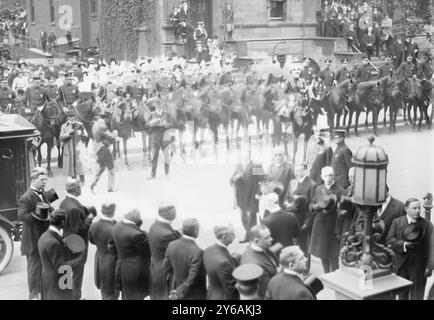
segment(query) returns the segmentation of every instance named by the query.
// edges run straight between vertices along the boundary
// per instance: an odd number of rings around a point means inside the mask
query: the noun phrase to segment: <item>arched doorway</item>
[[[196,29],[198,21],[205,21],[205,28],[208,34],[208,38],[212,38],[213,34],[213,17],[212,12],[213,0],[188,0],[189,4],[191,17],[191,24]]]

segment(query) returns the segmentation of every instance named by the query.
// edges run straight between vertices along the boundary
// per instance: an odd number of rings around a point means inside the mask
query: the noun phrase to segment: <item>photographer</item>
[[[85,165],[83,159],[85,151],[85,147],[81,139],[87,137],[87,134],[83,124],[74,119],[76,113],[72,110],[66,111],[67,122],[61,126],[60,139],[63,144],[63,157],[64,171],[66,176],[75,178],[79,175],[82,185],[85,181]]]

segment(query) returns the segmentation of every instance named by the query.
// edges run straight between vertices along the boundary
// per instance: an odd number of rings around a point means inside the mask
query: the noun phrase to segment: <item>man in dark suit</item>
[[[253,163],[248,152],[243,152],[241,156],[241,162],[236,167],[235,171],[230,180],[230,184],[235,187],[235,197],[236,203],[241,213],[241,218],[242,224],[246,232],[244,239],[240,242],[248,242],[250,237],[249,236],[250,229],[256,224],[256,215],[259,210],[259,206],[258,199],[254,196],[258,193],[259,187],[259,183],[264,175],[262,167]],[[262,172],[255,172],[257,171],[261,171],[262,168]]]
[[[313,182],[319,185],[323,184],[321,177],[321,172],[322,168],[326,166],[330,166],[332,159],[333,154],[333,150],[330,146],[325,140],[325,137],[322,137],[320,131],[315,137],[315,147],[312,148],[311,156],[312,160],[309,170],[309,176]]]
[[[203,258],[205,268],[208,278],[208,300],[239,300],[239,295],[235,286],[237,281],[231,276],[235,268],[239,265],[239,261],[233,256],[229,252],[227,248],[233,241],[235,237],[234,228],[230,225],[228,226],[218,226],[214,227],[214,233],[217,240],[217,243],[205,249]]]
[[[283,211],[279,206],[277,196],[274,192],[270,196],[274,196],[276,201],[271,207],[269,215],[264,219],[263,224],[268,228],[271,233],[272,240],[272,244],[279,243],[285,247],[287,246],[296,244],[296,239],[300,233],[300,227],[297,219],[294,214],[287,212]],[[257,227],[256,226],[252,228],[252,230]]]
[[[241,264],[255,264],[259,266],[264,270],[259,280],[258,296],[261,300],[265,297],[265,293],[270,279],[276,274],[278,265],[276,257],[270,250],[273,238],[271,236],[270,230],[266,226],[260,225],[254,227],[251,229],[252,241],[241,256]]]
[[[267,300],[316,300],[315,294],[311,291],[309,287],[304,284],[302,280],[303,274],[306,270],[306,259],[301,249],[297,246],[291,246],[283,249],[280,254],[279,261],[281,267],[283,271],[274,276],[270,281],[267,288],[265,298]]]
[[[388,186],[386,186],[386,196],[387,194],[386,200],[381,206],[381,207],[378,211],[378,217],[385,222],[384,223],[385,228],[382,236],[379,243],[386,245],[388,235],[393,221],[397,218],[406,214],[404,207],[404,203],[401,201],[391,196]]]
[[[433,253],[434,247],[432,240],[433,224],[420,216],[420,203],[418,199],[414,198],[410,198],[405,203],[405,209],[406,215],[401,217],[396,218],[393,222],[387,238],[387,243],[395,253],[394,272],[398,275],[413,282],[412,286],[399,294],[399,300],[423,300],[427,278],[430,277],[434,268],[434,257]]]
[[[167,300],[169,296],[170,279],[168,279],[164,266],[164,260],[169,243],[180,238],[180,234],[172,228],[171,223],[176,217],[176,208],[172,205],[162,203],[159,207],[159,216],[151,226],[149,232],[149,242],[151,254],[151,300]]]
[[[81,184],[79,179],[69,179],[66,185],[67,196],[61,203],[59,207],[65,211],[66,215],[66,220],[64,230],[64,237],[74,234],[79,235],[85,241],[85,248],[82,252],[77,254],[77,255],[81,257],[80,262],[75,266],[73,275],[74,295],[74,300],[81,300],[81,291],[83,279],[84,267],[87,259],[88,245],[88,233],[89,227],[95,215],[89,213],[88,209],[81,204],[78,198],[81,194]]]
[[[335,183],[339,184],[345,190],[349,185],[348,172],[352,166],[352,153],[348,146],[345,143],[345,139],[346,129],[334,130],[334,141],[336,144],[336,149],[334,149],[331,165],[334,171],[335,177]]]
[[[170,117],[168,112],[163,109],[162,101],[158,99],[155,104],[156,109],[150,113],[149,126],[151,127],[150,136],[151,142],[153,147],[152,154],[152,169],[151,174],[147,179],[154,179],[156,176],[159,154],[161,148],[164,155],[164,159],[165,161],[164,165],[166,177],[167,179],[169,177],[170,161],[170,152],[168,147],[169,143],[163,140],[164,133],[170,126]]]
[[[279,201],[280,205],[283,205],[289,182],[295,177],[293,169],[290,163],[284,159],[284,150],[280,147],[276,147],[273,151],[273,161],[266,172],[266,176],[268,181],[275,181],[281,183],[283,187],[283,190],[279,196]]]
[[[116,222],[113,218],[115,213],[116,204],[112,203],[103,203],[101,209],[101,216],[99,220],[95,222],[93,222],[89,228],[89,242],[97,246],[94,265],[95,265],[94,272],[95,285],[101,292],[102,300],[117,300],[119,295],[119,291],[115,289],[115,273],[117,257],[109,249],[108,243],[112,233],[113,228]]]
[[[317,187],[311,202],[311,212],[306,219],[306,224],[308,229],[312,229],[308,252],[313,255],[321,259],[324,271],[326,273],[335,271],[338,267],[339,241],[335,232],[337,220],[337,205],[345,191],[335,181],[333,168],[329,167],[323,167],[321,176],[324,181],[323,185]],[[332,200],[336,196],[336,202]]]
[[[199,222],[195,219],[186,219],[183,223],[183,234],[181,238],[170,243],[166,251],[166,258],[164,262],[165,271],[173,277],[171,290],[169,297],[174,300],[205,300],[207,291],[206,288],[206,272],[203,263],[203,251],[195,242],[199,234]]]
[[[140,229],[142,222],[141,216],[139,210],[132,210],[125,215],[123,220],[119,222],[113,227],[112,236],[109,241],[109,246],[110,252],[117,255],[116,276],[116,288],[122,292],[122,300],[142,300],[149,295],[150,276],[149,272],[151,255],[149,245],[148,236],[146,232]]]
[[[31,181],[30,189],[25,192],[20,198],[17,203],[18,211],[18,219],[23,222],[23,226],[21,244],[21,253],[27,257],[27,273],[29,293],[29,299],[37,301],[40,297],[40,286],[42,267],[41,261],[38,250],[38,241],[40,237],[49,227],[49,216],[41,217],[35,214],[37,203],[43,202],[49,204],[47,197],[44,191],[45,186],[47,182],[47,173],[45,169],[41,168],[35,168],[30,175]]]
[[[66,218],[65,212],[60,209],[53,212],[48,230],[43,233],[38,242],[38,251],[41,258],[42,269],[41,286],[41,296],[42,300],[73,300],[72,279],[68,273],[69,271],[71,274],[73,268],[77,262],[77,258],[68,260],[67,255],[66,248],[63,241],[62,230],[64,226]]]

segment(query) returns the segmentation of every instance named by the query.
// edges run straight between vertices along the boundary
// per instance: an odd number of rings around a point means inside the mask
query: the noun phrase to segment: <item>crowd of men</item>
[[[20,3],[16,3],[14,7],[10,9],[3,9],[0,14],[0,42],[3,42],[4,37],[9,40],[9,44],[13,45],[15,38],[20,38],[20,36],[24,36],[28,34],[28,29],[27,14],[25,9],[21,7]]]
[[[320,258],[325,273],[333,272],[339,268],[339,254],[345,243],[345,235],[349,232],[363,229],[364,220],[356,206],[348,207],[343,205],[354,192],[354,169],[351,162],[352,152],[345,143],[345,130],[336,130],[330,140],[325,130],[316,130],[315,136],[309,143],[309,162],[292,164],[285,159],[283,149],[278,147],[273,150],[273,162],[265,171],[261,164],[253,162],[247,152],[243,152],[229,183],[235,188],[235,195],[245,233],[241,243],[249,243],[242,254],[229,252],[228,248],[235,240],[235,230],[231,224],[214,226],[215,244],[203,249],[195,243],[200,233],[200,224],[197,218],[184,219],[181,231],[171,227],[177,215],[176,207],[169,203],[161,203],[155,221],[147,231],[143,230],[141,214],[137,209],[127,210],[120,221],[115,221],[116,199],[103,203],[99,211],[94,207],[82,205],[80,198],[82,185],[79,179],[69,178],[66,184],[67,195],[61,202],[58,209],[54,210],[52,204],[58,197],[53,190],[46,191],[47,173],[43,168],[35,168],[31,174],[31,187],[18,201],[19,219],[24,223],[21,250],[27,257],[27,273],[30,299],[80,299],[84,269],[87,259],[89,242],[96,246],[94,279],[103,300],[142,300],[149,296],[151,300],[235,300],[239,299],[250,300],[270,299],[275,300],[314,300],[322,287],[318,279],[309,276],[311,255]],[[434,267],[434,236],[432,224],[421,216],[421,201],[411,197],[404,203],[393,197],[387,188],[387,199],[379,208],[374,219],[380,227],[378,243],[392,249],[394,253],[393,267],[396,274],[413,282],[408,290],[399,293],[399,299],[421,300],[424,296],[426,282]],[[71,272],[69,285],[65,281],[64,272]]]

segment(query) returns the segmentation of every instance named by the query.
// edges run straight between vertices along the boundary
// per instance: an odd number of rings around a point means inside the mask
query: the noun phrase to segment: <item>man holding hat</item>
[[[330,69],[332,61],[330,61],[332,60],[328,58],[325,60],[326,66],[323,70],[320,71],[319,76],[319,77],[325,85],[326,91],[330,91],[331,90],[333,86],[337,84],[335,77],[335,73]]]
[[[326,273],[332,272],[338,269],[338,257],[340,244],[335,231],[337,220],[337,204],[345,193],[344,189],[335,182],[333,167],[324,167],[321,171],[321,177],[324,183],[316,188],[314,195],[311,202],[311,212],[306,219],[305,223],[308,230],[312,229],[308,252],[313,255],[321,259],[324,271]]]
[[[359,83],[359,82],[370,81],[371,79],[371,72],[369,64],[369,60],[367,56],[364,56],[362,59],[361,65],[357,68],[355,75],[355,81]]]
[[[16,96],[14,92],[9,88],[8,79],[4,77],[1,81],[0,96],[0,112],[7,113],[11,113],[13,104],[14,106]]]
[[[384,77],[389,76],[390,74],[395,72],[395,69],[392,63],[392,60],[390,55],[386,55],[384,59],[384,64],[383,64],[379,67],[378,74],[378,78],[380,79]]]
[[[94,272],[95,285],[101,292],[102,300],[117,300],[119,295],[119,291],[115,289],[115,271],[117,260],[117,256],[113,254],[113,252],[109,250],[108,244],[112,233],[113,228],[116,222],[113,218],[115,214],[116,204],[111,202],[104,202],[101,207],[101,215],[98,221],[92,223],[89,228],[89,241],[97,247],[94,265],[95,265]]]
[[[303,275],[306,270],[306,264],[307,260],[302,251],[298,246],[290,246],[282,249],[279,259],[280,266],[283,270],[271,279],[267,288],[265,298],[267,300],[316,300],[316,296],[308,286],[303,281]]]
[[[352,152],[349,148],[345,143],[345,139],[346,129],[335,129],[334,132],[334,142],[336,145],[333,149],[333,155],[331,165],[334,171],[335,177],[335,182],[339,185],[345,190],[349,185],[348,174],[350,168],[353,167],[352,160]]]
[[[420,216],[421,205],[419,200],[415,198],[409,198],[405,203],[404,208],[407,215],[396,218],[393,222],[387,237],[387,244],[395,252],[394,271],[397,275],[414,282],[410,288],[399,294],[399,300],[423,300],[427,278],[431,276],[434,268],[434,259],[433,224]]]
[[[164,261],[164,266],[169,278],[173,277],[169,299],[174,300],[205,300],[207,292],[206,285],[206,272],[203,263],[203,250],[196,244],[196,240],[199,234],[199,223],[195,218],[183,220],[182,237],[169,243],[166,252],[166,257]]]
[[[30,109],[31,113],[35,113],[37,109],[38,110],[41,110],[45,104],[48,100],[48,97],[45,89],[41,85],[41,79],[38,75],[34,75],[32,78],[32,86],[26,89],[25,93],[26,99],[27,108]]]
[[[79,180],[70,178],[66,184],[66,188],[67,194],[65,198],[61,203],[59,207],[65,211],[66,217],[64,232],[64,237],[67,237],[72,234],[75,234],[83,238],[85,245],[85,249],[80,253],[73,256],[80,259],[73,270],[73,292],[74,300],[81,300],[81,290],[83,277],[84,267],[87,258],[88,240],[88,233],[89,227],[93,220],[94,216],[86,207],[82,205],[78,197],[81,195],[81,184]]]
[[[270,250],[273,240],[269,228],[263,225],[259,225],[251,228],[250,234],[251,232],[252,239],[250,244],[241,256],[241,265],[246,264],[254,264],[258,265],[264,270],[259,280],[258,297],[262,300],[265,296],[266,289],[270,280],[277,272],[277,260],[275,254]]]
[[[61,107],[65,109],[69,109],[74,108],[82,101],[79,94],[79,90],[78,86],[73,83],[74,79],[73,72],[69,71],[66,76],[64,83],[59,89],[59,96],[58,101]]]
[[[65,246],[63,239],[63,230],[66,219],[65,211],[59,209],[52,212],[49,229],[42,234],[38,242],[38,251],[42,261],[41,298],[43,300],[73,300],[73,290],[65,282],[69,281],[68,274],[65,278],[65,273],[70,269],[64,267],[74,268],[77,262],[76,258],[72,259],[68,258],[67,249]],[[61,283],[65,285],[65,287],[61,287]]]
[[[117,133],[115,130],[112,134],[109,130],[105,121],[109,121],[111,115],[108,111],[99,113],[99,119],[93,124],[92,131],[94,139],[94,151],[96,155],[99,168],[95,178],[90,188],[93,193],[94,189],[100,178],[106,167],[108,171],[108,192],[114,192],[114,184],[115,180],[113,156],[111,152],[108,147],[114,142],[116,141]]]
[[[214,234],[217,240],[217,243],[205,249],[203,259],[208,278],[208,300],[239,300],[239,294],[236,288],[236,281],[233,277],[232,274],[235,268],[239,266],[239,259],[236,258],[234,254],[229,253],[228,246],[235,240],[235,231],[232,225],[214,226]]]
[[[47,229],[49,225],[49,214],[51,206],[44,189],[47,182],[47,173],[44,168],[38,167],[31,172],[30,176],[31,180],[30,187],[20,198],[17,203],[18,211],[18,219],[23,222],[22,238],[21,243],[21,253],[27,257],[27,273],[29,293],[29,299],[34,300],[40,299],[40,285],[42,266],[37,246],[39,238]]]
[[[67,121],[61,126],[60,135],[60,139],[63,145],[63,158],[64,172],[67,177],[75,178],[79,177],[82,184],[84,184],[85,180],[85,165],[81,153],[85,151],[85,147],[82,139],[87,137],[87,133],[82,123],[75,120],[75,110],[67,110],[66,113]]]
[[[240,300],[260,300],[258,293],[259,285],[258,287],[260,277],[263,273],[263,269],[259,266],[255,264],[250,263],[246,263],[239,266],[233,271],[232,275],[237,281],[235,286],[239,293]]]
[[[176,210],[175,206],[167,203],[160,203],[158,211],[158,216],[155,221],[151,226],[149,230],[149,242],[151,253],[151,300],[167,300],[169,296],[169,287],[171,282],[167,281],[166,274],[164,267],[164,260],[169,243],[180,238],[180,233],[174,230],[171,225],[176,216]]]

